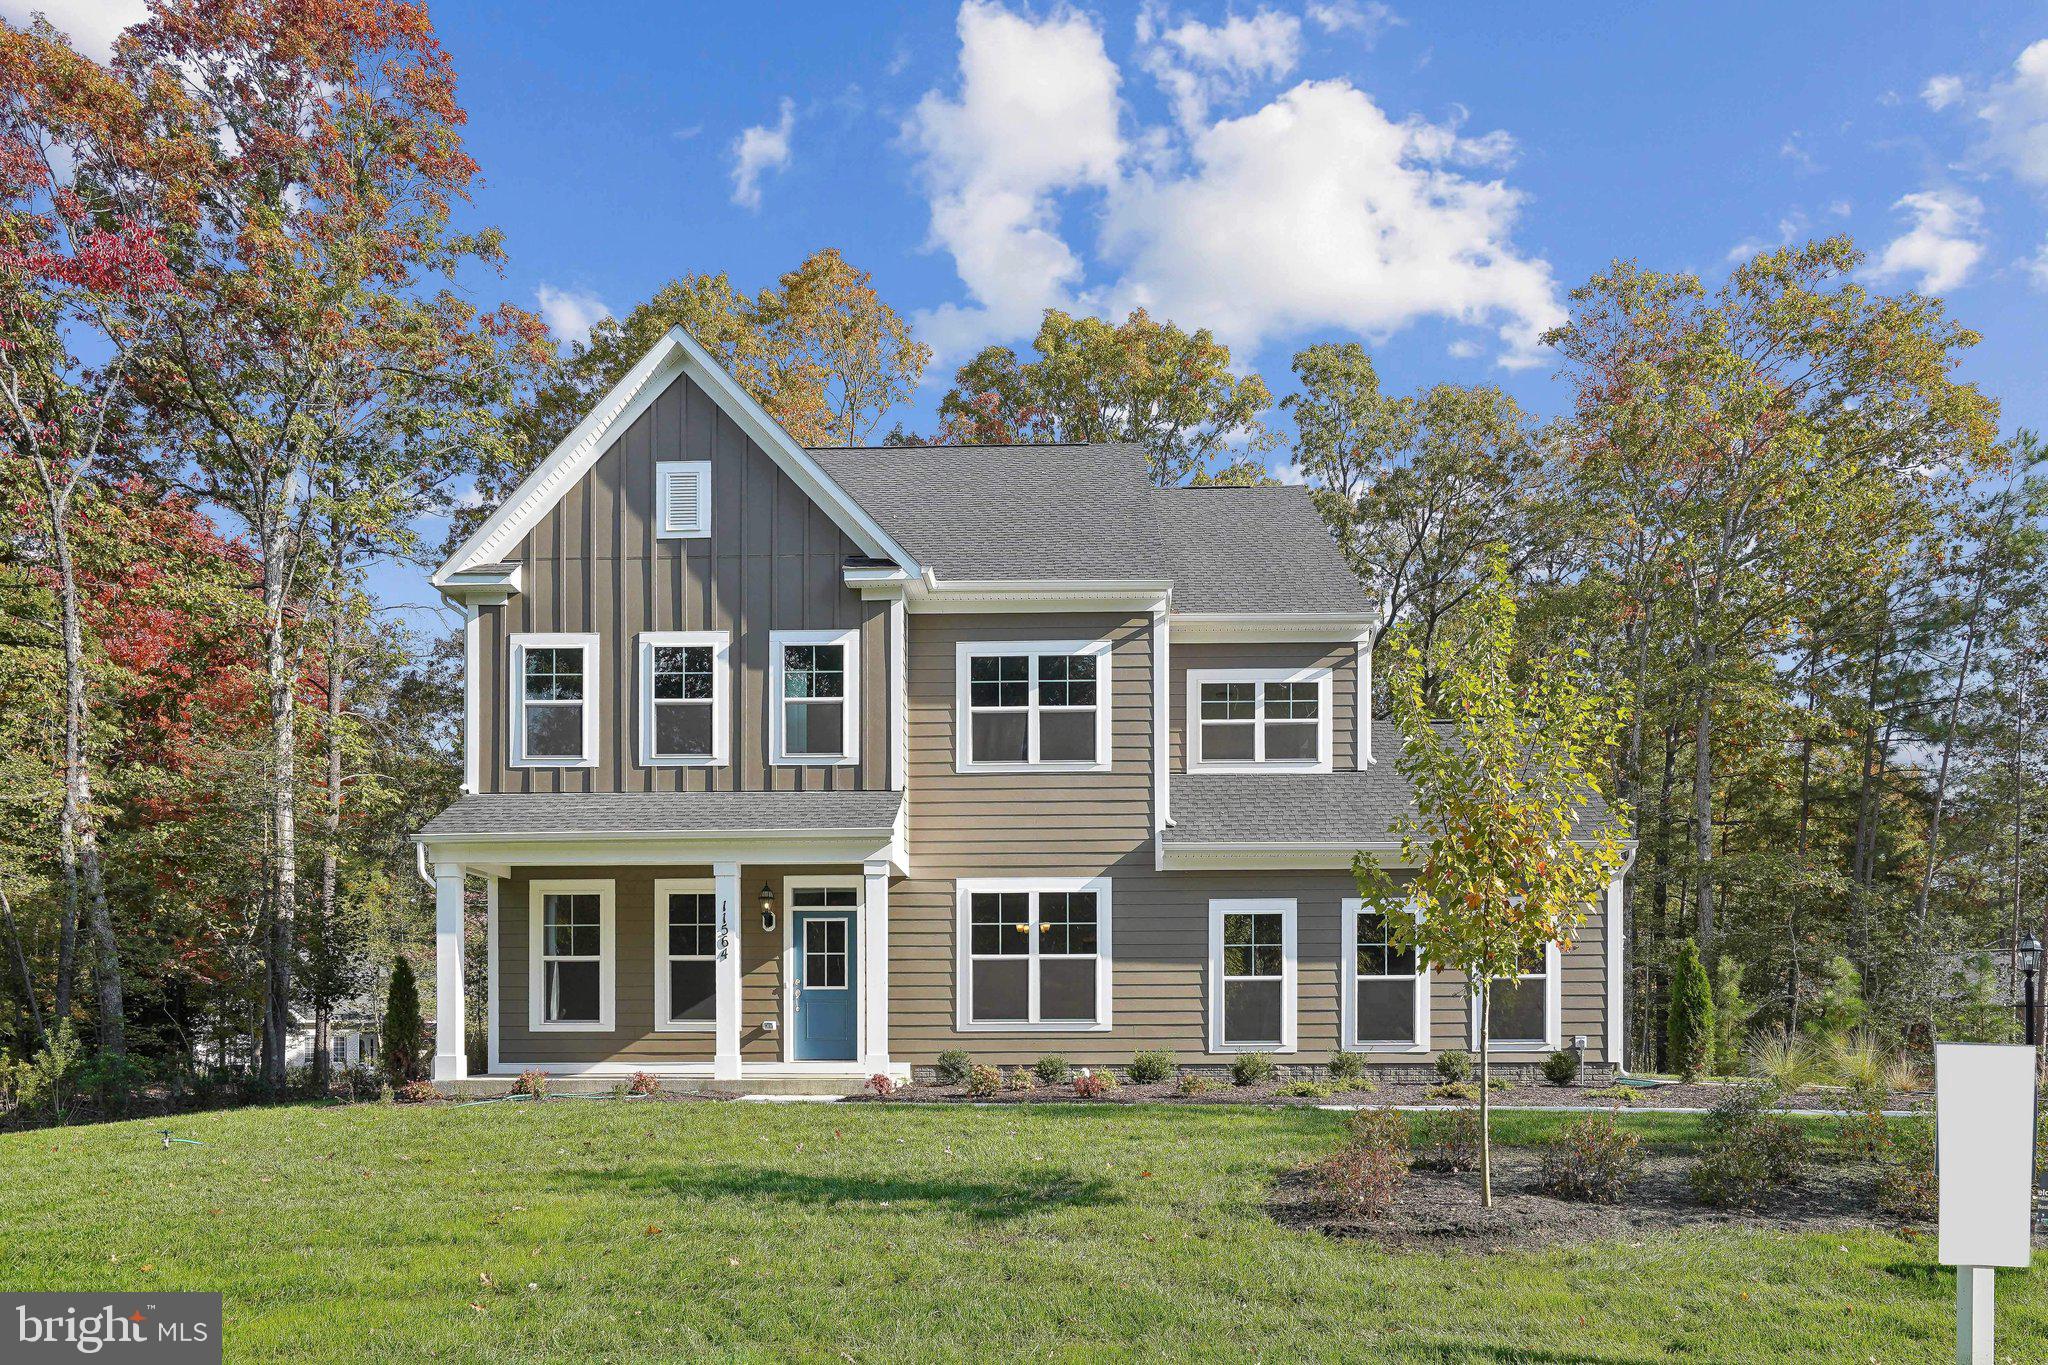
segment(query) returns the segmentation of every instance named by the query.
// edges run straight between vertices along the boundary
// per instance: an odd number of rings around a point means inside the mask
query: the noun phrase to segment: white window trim
[[[956,772],[1111,772],[1111,691],[1112,641],[1106,640],[1079,641],[963,641],[956,644]],[[1091,761],[1046,761],[1036,757],[1039,747],[1039,716],[1037,662],[1038,655],[1085,655],[1096,659],[1096,758]],[[1028,733],[1026,762],[974,761],[972,754],[971,662],[975,657],[1028,655],[1031,659],[1027,717]]]
[[[1560,1048],[1561,1004],[1561,955],[1555,942],[1545,946],[1545,1037],[1540,1040],[1514,1041],[1491,1040],[1488,1051],[1496,1053],[1547,1053]],[[1479,1045],[1479,993],[1475,982],[1468,990],[1468,1027],[1470,1046],[1476,1050]],[[1527,976],[1517,976],[1516,980],[1525,980]]]
[[[725,631],[701,631],[693,632],[643,632],[638,635],[639,762],[642,767],[720,767],[729,763],[730,727],[730,634]],[[657,647],[706,646],[713,648],[712,679],[712,753],[708,756],[662,756],[655,753],[654,651]]]
[[[615,881],[608,879],[553,879],[529,881],[527,889],[529,928],[528,1030],[535,1032],[609,1032],[615,1029],[616,914],[615,907]],[[545,897],[549,894],[597,894],[600,899],[600,1016],[597,1022],[547,1021],[544,1017],[544,965],[542,956]]]
[[[509,766],[516,768],[589,768],[598,766],[600,686],[599,635],[592,633],[514,633],[508,638]],[[524,657],[528,648],[576,648],[582,650],[584,663],[583,754],[575,758],[529,758],[524,751],[525,734]]]
[[[1321,666],[1266,669],[1224,668],[1188,670],[1185,721],[1186,772],[1198,773],[1332,772],[1333,760],[1333,669]],[[1203,683],[1248,682],[1258,684],[1255,753],[1264,753],[1264,684],[1270,682],[1294,683],[1315,682],[1318,696],[1318,756],[1312,760],[1267,761],[1262,759],[1208,761],[1203,757],[1200,694]]]
[[[797,972],[797,954],[802,949],[795,936],[795,913],[798,909],[847,914],[856,937],[849,945],[849,970],[860,972],[856,994],[855,1059],[865,1055],[869,1024],[868,984],[866,980],[865,937],[868,928],[865,878],[857,873],[784,876],[780,928],[782,939],[782,1021],[781,1061],[793,1065],[812,1065],[795,1061],[795,980]],[[857,904],[852,907],[796,907],[796,890],[817,889],[853,889]],[[836,1066],[845,1063],[819,1063]]]
[[[711,519],[712,467],[709,461],[664,461],[655,463],[655,536],[659,540],[708,538],[711,533]],[[695,471],[699,479],[700,501],[700,517],[697,526],[679,529],[670,527],[667,520],[668,504],[666,482],[671,473]]]
[[[673,960],[668,951],[668,896],[672,894],[706,894],[716,896],[718,886],[714,878],[695,879],[655,879],[654,884],[654,1031],[668,1033],[714,1033],[717,1026],[716,1018],[705,1020],[675,1021],[670,1020],[670,980],[669,963]],[[708,960],[714,964],[714,983],[717,978],[717,943],[714,937],[714,951],[709,959],[689,957],[680,960]],[[715,932],[722,932],[723,916],[718,914],[714,920]]]
[[[1365,906],[1362,898],[1354,897],[1342,900],[1343,966],[1342,971],[1341,1036],[1347,1049],[1375,1053],[1428,1053],[1431,1049],[1431,973],[1426,961],[1417,949],[1416,998],[1411,1038],[1407,1040],[1363,1039],[1358,1036],[1357,990],[1360,979],[1357,970],[1357,918]],[[1396,976],[1366,978],[1373,980],[1401,980],[1406,978]],[[1412,915],[1420,912],[1412,901],[1408,909]]]
[[[957,879],[955,938],[956,942],[955,1025],[956,1032],[1000,1034],[1043,1033],[1082,1034],[1108,1032],[1113,1028],[1113,878],[1039,877]],[[1091,892],[1097,896],[1096,996],[1098,1018],[1093,1022],[1057,1021],[976,1021],[971,1018],[971,898],[976,893],[1015,893],[1056,893]],[[1038,1005],[1038,954],[1033,936],[1027,1002],[1034,1015]],[[1033,902],[1034,922],[1038,910]]]
[[[1207,1052],[1220,1054],[1262,1051],[1288,1053],[1298,1051],[1298,902],[1291,898],[1254,898],[1250,899],[1213,899],[1209,902],[1208,1021]],[[1228,1044],[1224,1041],[1223,943],[1224,916],[1231,913],[1275,913],[1283,914],[1282,1038],[1278,1045],[1254,1043]]]
[[[838,630],[795,630],[770,632],[769,700],[771,709],[771,766],[799,767],[858,766],[861,748],[860,627]],[[840,756],[791,755],[785,752],[785,714],[783,645],[843,645],[845,653],[844,738],[846,752]]]

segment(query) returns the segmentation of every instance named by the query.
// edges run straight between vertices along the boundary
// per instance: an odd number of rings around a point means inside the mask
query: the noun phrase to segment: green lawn
[[[1538,1253],[1392,1255],[1274,1226],[1260,1211],[1269,1176],[1333,1146],[1340,1116],[1308,1110],[1052,1106],[999,1108],[627,1103],[567,1100],[535,1105],[246,1109],[178,1118],[170,1128],[207,1145],[161,1148],[156,1121],[0,1135],[0,1283],[12,1289],[222,1289],[230,1357],[396,1360],[620,1357],[891,1360],[978,1357],[1333,1358],[1442,1360],[1938,1360],[1952,1358],[1953,1278],[1932,1265],[1932,1242],[1881,1235],[1700,1234]],[[2001,1276],[2001,1357],[2048,1358],[2048,1277]],[[1694,1122],[1678,1115],[1631,1118],[1661,1140],[1683,1139]],[[1526,1142],[1555,1119],[1509,1113],[1497,1131]]]

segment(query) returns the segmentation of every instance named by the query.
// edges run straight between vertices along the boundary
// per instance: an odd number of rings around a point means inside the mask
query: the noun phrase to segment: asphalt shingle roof
[[[942,580],[1065,579],[1172,580],[1177,612],[1370,612],[1372,602],[1339,553],[1305,488],[1154,488],[1143,449],[1130,443],[816,448],[810,451],[829,476]]]
[[[466,794],[430,821],[420,832],[424,836],[503,835],[628,835],[756,830],[824,832],[889,829],[902,802],[900,792],[705,792],[549,794],[503,793]]]

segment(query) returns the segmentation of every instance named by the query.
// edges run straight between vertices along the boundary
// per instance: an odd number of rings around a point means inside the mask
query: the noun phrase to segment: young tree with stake
[[[1410,627],[1398,627],[1391,640],[1388,688],[1392,716],[1406,741],[1396,767],[1414,789],[1415,813],[1395,820],[1401,865],[1417,869],[1411,881],[1399,883],[1369,854],[1355,854],[1352,867],[1362,897],[1386,917],[1394,936],[1437,969],[1464,973],[1478,995],[1482,1203],[1492,1207],[1489,1080],[1490,1008],[1493,983],[1519,975],[1525,962],[1570,948],[1590,906],[1625,865],[1627,808],[1616,804],[1601,820],[1599,781],[1626,710],[1590,689],[1579,652],[1520,671],[1515,666],[1515,608],[1502,553],[1494,554],[1485,586],[1439,643],[1439,657],[1426,661]],[[1434,677],[1440,721],[1425,701],[1424,676]]]

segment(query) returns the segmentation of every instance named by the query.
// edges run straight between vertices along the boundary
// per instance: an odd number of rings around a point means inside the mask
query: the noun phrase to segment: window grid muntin
[[[848,967],[847,918],[818,916],[804,920],[803,990],[843,990],[848,988]]]
[[[981,1024],[1100,1023],[1106,1001],[1098,984],[1092,1018],[1043,1015],[1040,961],[1093,961],[1100,965],[1100,894],[1094,890],[1059,891],[1033,890],[969,891],[969,976],[974,962],[1014,962],[1022,955],[1027,963],[1026,1016],[1022,1019],[977,1017],[970,1002],[968,1013],[972,1022]],[[1042,940],[1057,926],[1061,951],[1047,952]],[[1086,951],[1073,947],[1077,924],[1085,926]],[[1057,921],[1046,919],[1046,900],[1056,896]],[[1025,946],[1021,954],[1013,948],[1019,938]],[[985,949],[987,944],[996,944],[994,952]]]
[[[993,648],[967,654],[967,706],[965,746],[970,765],[1097,766],[1106,760],[1099,722],[1100,678],[1096,652],[1078,649],[1066,652],[1031,650],[1009,652]],[[1099,723],[1092,730],[1091,755],[1084,757],[1050,759],[1043,757],[1043,718],[1047,711],[1063,715],[1096,715]],[[982,757],[976,749],[975,715],[1020,714],[1026,716],[1025,751],[1022,760],[1012,757]]]
[[[849,718],[846,702],[847,646],[843,643],[783,643],[781,647],[784,754],[793,759],[840,758],[847,756]],[[813,713],[838,707],[837,746],[830,749],[816,747],[817,737],[811,718]],[[801,731],[806,747],[797,748],[790,738]],[[800,709],[804,720],[800,726],[791,724],[792,713]]]
[[[1419,957],[1415,947],[1400,948],[1394,941],[1388,916],[1370,906],[1357,910],[1355,923],[1356,943],[1354,970],[1357,977],[1365,979],[1410,979],[1419,975]]]
[[[541,947],[541,1020],[547,1024],[599,1025],[604,1020],[603,977],[603,898],[595,891],[543,892]],[[593,1012],[587,1016],[562,1013],[563,966],[589,964],[598,976]]]
[[[1328,675],[1314,677],[1265,680],[1250,678],[1201,679],[1198,684],[1196,725],[1200,732],[1200,762],[1204,765],[1266,764],[1322,765],[1324,726],[1329,720],[1323,713],[1322,692]],[[1268,738],[1276,727],[1313,730],[1308,755],[1272,757]],[[1253,740],[1251,756],[1217,754],[1223,746],[1214,742],[1229,734],[1248,732]]]

